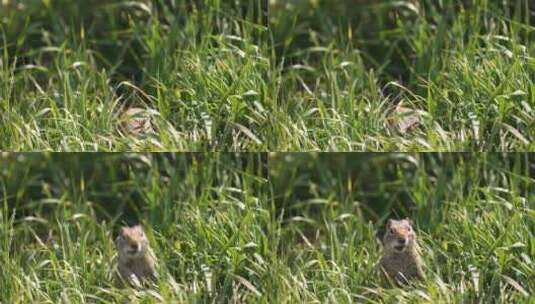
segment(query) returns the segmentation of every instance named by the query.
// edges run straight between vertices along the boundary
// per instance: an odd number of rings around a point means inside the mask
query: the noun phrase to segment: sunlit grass
[[[110,150],[249,151],[358,150],[402,151],[409,150],[487,151],[533,150],[535,128],[533,9],[528,1],[385,1],[312,1],[308,0],[270,1],[269,23],[265,24],[266,1],[179,0],[175,1],[29,1],[1,2],[0,14],[0,146],[4,150]],[[121,131],[121,114],[130,107],[146,108],[156,132],[147,136],[133,136]],[[398,132],[389,122],[398,105],[418,111],[418,125],[407,132]]]
[[[263,127],[268,113],[264,100],[267,93],[265,76],[270,67],[267,57],[267,29],[261,12],[267,8],[260,1],[203,1],[65,1],[27,1],[0,4],[0,112],[0,147],[4,150],[53,150],[57,151],[114,150],[246,150],[259,146],[264,140],[254,133]],[[141,138],[120,131],[120,119],[122,112],[131,107],[146,108],[150,114],[157,133]]]
[[[270,23],[278,56],[277,66],[280,70],[280,106],[287,115],[279,115],[279,150],[442,150],[457,151],[532,150],[535,135],[533,86],[534,24],[527,1],[513,1],[500,3],[493,1],[356,1],[317,1],[296,0],[292,1],[272,1]],[[399,104],[419,111],[421,118],[420,125],[410,132],[400,134],[388,126],[388,117],[391,110]]]
[[[303,302],[430,303],[530,303],[534,288],[534,203],[533,156],[521,154],[352,154],[272,154],[268,159],[260,154],[155,154],[151,155],[135,154],[6,154],[1,157],[0,186],[1,191],[0,232],[0,299],[1,303],[34,302],[193,302],[286,303]],[[380,240],[385,219],[407,217],[414,220],[426,267],[427,281],[405,289],[384,287],[375,267],[382,254]],[[120,225],[139,222],[144,224],[159,262],[159,280],[153,287],[138,290],[115,288],[111,273],[115,251],[113,240]]]
[[[272,226],[265,189],[264,158],[260,155],[151,155],[57,155],[28,154],[3,156],[0,162],[5,169],[0,176],[2,210],[0,214],[0,257],[2,268],[0,279],[0,303],[47,302],[90,302],[121,303],[126,301],[141,302],[253,302],[261,296],[267,297],[269,292],[270,265],[275,254],[272,250],[268,227]],[[120,225],[139,222],[146,227],[153,248],[159,260],[160,279],[154,287],[141,290],[115,288],[111,270],[115,253],[113,241]]]
[[[287,290],[280,298],[293,301],[314,302],[425,303],[532,303],[534,288],[534,213],[535,181],[533,177],[533,157],[527,155],[469,154],[418,154],[360,154],[325,154],[273,154],[270,159],[270,176],[283,222],[280,261],[285,267],[278,275],[282,290]],[[427,281],[405,289],[384,287],[375,267],[381,255],[380,239],[384,231],[383,225],[389,217],[397,218],[410,217],[415,223],[426,266]]]

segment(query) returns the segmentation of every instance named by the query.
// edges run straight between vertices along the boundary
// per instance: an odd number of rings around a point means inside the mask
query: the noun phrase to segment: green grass
[[[3,268],[0,277],[0,303],[60,303],[67,302],[71,303],[178,302],[254,302],[259,292],[267,296],[273,274],[269,268],[276,254],[271,246],[274,235],[266,234],[274,224],[270,216],[270,204],[266,195],[265,157],[261,155],[239,155],[213,154],[209,156],[185,154],[180,155],[76,154],[7,154],[1,156],[0,194],[3,209],[0,213],[0,262]],[[113,241],[121,224],[133,224],[139,221],[149,228],[148,236],[160,262],[160,280],[156,287],[146,290],[116,289],[112,280],[113,257],[115,253]]]
[[[310,1],[306,0],[284,1],[274,0],[269,14],[278,57],[277,66],[281,74],[279,100],[283,115],[279,116],[280,135],[278,145],[283,150],[312,150],[439,151],[490,151],[533,150],[535,131],[534,53],[535,49],[533,7],[528,8],[529,1],[353,1]],[[405,135],[388,128],[388,112],[399,103],[420,111],[422,121],[419,127]]]
[[[282,218],[280,262],[283,266],[278,276],[286,291],[281,297],[306,302],[433,303],[532,303],[535,289],[534,241],[535,221],[535,189],[533,155],[512,154],[273,154],[270,159],[270,179],[273,184],[276,204]],[[380,240],[386,218],[410,217],[414,222],[426,265],[427,281],[407,289],[389,288],[382,285],[375,267],[381,255]]]
[[[142,303],[179,302],[299,303],[322,302],[351,303],[532,303],[535,289],[535,237],[535,189],[533,155],[523,154],[311,154],[176,154],[2,154],[0,160],[0,265],[0,303],[65,302]],[[402,289],[383,286],[374,268],[381,255],[380,238],[386,218],[407,216],[414,220],[426,265],[427,281],[410,288]],[[113,241],[120,225],[143,222],[160,263],[158,283],[146,290],[118,289],[113,284],[111,271],[115,252]]]
[[[250,129],[260,129],[267,114],[262,100],[267,90],[265,76],[269,70],[266,47],[267,29],[260,14],[262,3],[255,1],[188,0],[168,1],[3,1],[0,5],[0,112],[0,146],[2,150],[44,150],[67,151],[106,150],[244,150],[258,140]],[[146,138],[137,138],[120,131],[121,113],[128,107],[147,108],[158,132]]]
[[[269,1],[269,24],[260,12],[268,7],[268,1],[239,0],[111,1],[34,0],[18,1],[7,0],[0,4],[0,149],[14,151],[43,150],[66,151],[145,151],[149,150],[198,151],[347,151],[429,151],[525,151],[535,149],[534,25],[533,8],[527,0],[501,1],[479,0],[449,1],[336,0],[309,0]],[[120,130],[122,112],[129,107],[146,108],[156,129],[156,133],[143,137],[131,136]],[[403,135],[389,127],[389,112],[399,103],[420,112],[420,126]]]

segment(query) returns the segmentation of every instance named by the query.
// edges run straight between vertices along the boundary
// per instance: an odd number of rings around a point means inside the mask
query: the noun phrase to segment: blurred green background
[[[455,204],[471,199],[486,200],[500,199],[525,208],[534,208],[535,200],[535,154],[523,153],[423,153],[419,154],[393,153],[275,153],[270,155],[270,177],[277,206],[286,217],[301,216],[317,219],[324,217],[332,219],[342,213],[354,214],[366,221],[381,222],[390,217],[408,217],[417,218],[421,224],[428,225],[446,220],[444,216],[449,208],[456,208]],[[522,202],[511,200],[513,193],[524,198]]]
[[[435,78],[434,71],[440,71],[442,63],[439,59],[442,51],[462,47],[457,39],[451,39],[450,34],[460,35],[456,28],[459,17],[463,18],[461,38],[465,40],[468,49],[473,44],[471,40],[488,31],[495,31],[505,36],[518,34],[519,39],[527,41],[534,38],[533,32],[520,24],[535,24],[535,4],[531,1],[518,0],[508,1],[466,0],[459,1],[429,0],[336,0],[270,0],[270,23],[277,52],[287,65],[305,63],[314,66],[321,64],[324,53],[333,53],[332,57],[347,53],[359,57],[368,69],[372,68],[388,80],[400,80],[404,83],[411,84],[420,77],[427,77],[431,71],[431,78]],[[507,21],[517,26],[514,33],[507,29]],[[493,18],[503,15],[505,22],[501,23]],[[527,46],[534,49],[534,44]]]
[[[48,67],[54,62],[55,54],[66,49],[72,52],[90,51],[92,64],[98,64],[97,70],[106,69],[117,79],[128,79],[142,84],[150,79],[142,73],[155,72],[154,63],[159,60],[155,54],[157,46],[151,44],[156,36],[163,35],[170,36],[164,44],[171,49],[186,48],[185,44],[199,43],[208,29],[212,29],[214,35],[224,31],[240,31],[240,27],[227,24],[226,18],[233,16],[244,22],[266,25],[267,19],[267,2],[250,0],[151,0],[135,1],[113,0],[32,0],[14,1],[9,0],[0,2],[0,37],[4,38],[0,46],[0,50],[7,53],[7,58],[21,66],[30,64]],[[198,18],[196,27],[187,24],[188,18]]]
[[[160,216],[167,216],[165,209],[177,203],[195,204],[207,188],[214,190],[225,184],[235,187],[243,186],[242,174],[247,173],[261,180],[267,178],[267,164],[264,154],[216,153],[211,154],[195,153],[159,153],[151,154],[123,153],[3,153],[0,158],[0,183],[2,190],[1,201],[5,202],[9,213],[19,218],[24,216],[45,217],[61,216],[68,217],[80,212],[92,214],[97,221],[110,221],[133,224],[138,222],[148,215],[152,215],[155,226],[166,222],[158,220]],[[258,180],[251,194],[259,194],[262,185]]]

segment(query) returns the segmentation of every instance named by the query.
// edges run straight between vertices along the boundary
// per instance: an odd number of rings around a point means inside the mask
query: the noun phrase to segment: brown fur
[[[122,227],[120,233],[115,242],[118,253],[117,265],[119,285],[121,286],[127,283],[132,286],[138,287],[156,279],[156,259],[153,254],[146,236],[141,226],[137,225],[132,227]]]
[[[384,252],[379,264],[383,273],[389,281],[393,281],[398,284],[405,284],[413,280],[424,280],[425,276],[422,269],[423,263],[420,256],[418,244],[416,238],[416,234],[413,229],[411,223],[408,219],[400,220],[394,220],[390,219],[387,223],[386,230],[383,240]]]

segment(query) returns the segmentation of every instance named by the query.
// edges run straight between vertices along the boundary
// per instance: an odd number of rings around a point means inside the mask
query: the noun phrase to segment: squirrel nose
[[[407,240],[406,238],[398,238],[398,243],[402,244],[406,244]]]

